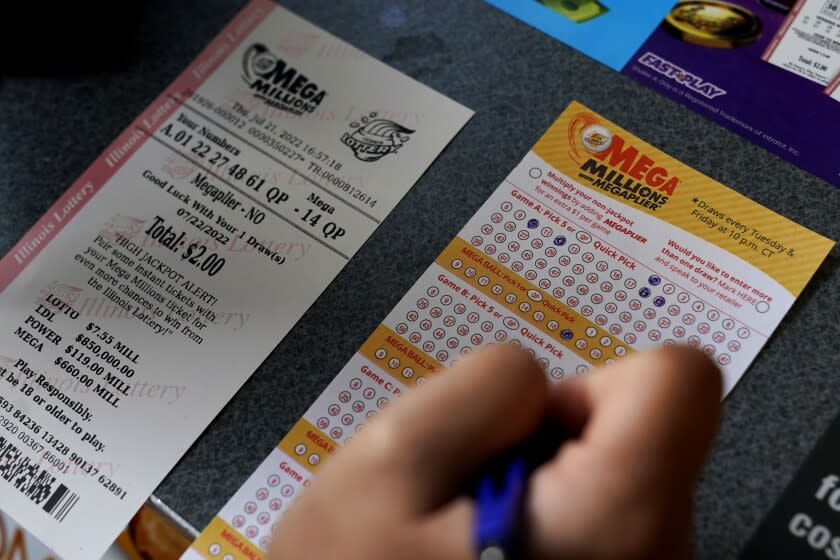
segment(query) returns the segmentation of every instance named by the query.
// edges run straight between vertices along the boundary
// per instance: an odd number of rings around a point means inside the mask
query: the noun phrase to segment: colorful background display
[[[620,71],[639,47],[656,27],[672,6],[674,0],[647,0],[643,6],[632,0],[605,1],[583,0],[486,0],[487,2],[616,70]]]
[[[603,63],[633,78],[779,156],[840,188],[840,161],[829,138],[840,125],[840,104],[824,93],[824,86],[761,60],[761,56],[786,18],[785,5],[792,3],[755,0],[658,2],[646,3],[643,10],[638,3],[603,0],[607,12],[579,24],[534,0],[485,0]],[[710,5],[730,10],[744,19],[736,27],[701,39],[665,22],[670,10]]]
[[[670,33],[661,25],[648,39],[622,71],[666,96],[687,106],[766,149],[840,187],[840,160],[836,156],[836,148],[829,138],[840,126],[840,104],[823,94],[824,86],[761,60],[761,56],[785,18],[783,13],[766,7],[757,0],[737,0],[731,3],[747,9],[761,21],[761,31],[752,44],[727,48],[714,48],[692,44]],[[649,51],[699,78],[704,82],[713,84],[727,92],[713,98],[707,98],[689,89],[678,77],[670,78],[640,64],[639,60]]]

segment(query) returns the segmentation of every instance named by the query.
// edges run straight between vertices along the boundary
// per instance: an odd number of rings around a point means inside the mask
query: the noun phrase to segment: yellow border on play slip
[[[572,102],[539,140],[532,150],[542,159],[583,187],[691,233],[735,255],[769,275],[794,295],[798,296],[833,246],[834,242],[780,215],[705,175],[663,152],[577,102]],[[620,181],[638,183],[640,188],[667,197],[666,201],[653,208],[634,203],[628,190],[594,187],[583,176],[593,177],[593,169],[603,170],[606,165],[607,176]],[[584,131],[598,125],[606,129],[611,137],[609,147],[599,152],[590,151],[583,141]],[[781,184],[779,188],[798,188]],[[767,177],[755,177],[765,182]]]

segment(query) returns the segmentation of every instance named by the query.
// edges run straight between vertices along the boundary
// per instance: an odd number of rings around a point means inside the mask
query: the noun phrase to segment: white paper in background
[[[793,8],[764,53],[761,59],[823,85],[828,84],[840,71],[840,0],[800,0]]]
[[[473,113],[266,0],[250,2],[174,83],[117,139],[0,263],[0,507],[67,560],[97,559],[192,442],[344,266]]]

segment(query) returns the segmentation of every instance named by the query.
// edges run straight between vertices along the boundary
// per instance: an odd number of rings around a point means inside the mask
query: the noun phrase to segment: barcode
[[[43,510],[51,515],[61,523],[79,501],[78,495],[72,492],[64,485],[60,484],[56,490],[44,505]]]
[[[55,489],[56,478],[25,455],[10,441],[4,437],[0,436],[0,477],[26,496],[36,505],[44,504],[42,509],[60,522],[64,519],[79,501],[79,497],[68,489],[64,484],[59,484]]]

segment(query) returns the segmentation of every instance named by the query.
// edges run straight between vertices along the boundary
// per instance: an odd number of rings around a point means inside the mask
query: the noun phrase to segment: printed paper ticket
[[[196,437],[301,316],[469,118],[472,112],[268,1],[253,0],[149,108],[132,123],[0,263],[0,506],[66,560],[97,559]]]
[[[828,84],[840,71],[840,0],[799,0],[793,8],[762,56],[763,60],[823,85]]]
[[[730,392],[835,243],[788,220],[690,168],[577,103],[572,103],[431,265],[320,396],[198,538],[184,558],[260,559],[278,520],[322,465],[381,409],[469,351],[493,343],[512,342],[527,348],[555,381],[576,376],[638,350],[659,345],[686,344],[703,350],[719,364],[725,375],[725,392]]]

